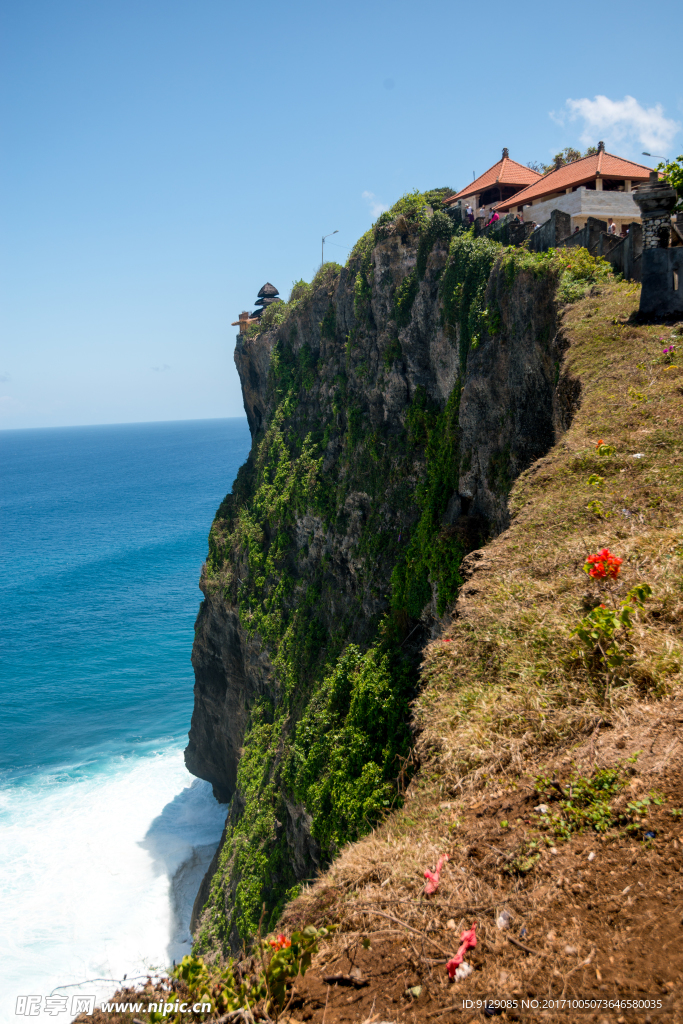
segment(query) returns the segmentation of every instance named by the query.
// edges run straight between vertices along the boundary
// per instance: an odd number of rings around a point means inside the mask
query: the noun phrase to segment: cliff
[[[554,446],[578,407],[581,387],[562,362],[567,345],[558,314],[558,289],[583,291],[601,272],[593,260],[538,256],[455,232],[435,193],[405,197],[357,243],[345,268],[325,264],[311,285],[295,285],[289,303],[271,306],[259,327],[238,338],[235,355],[252,436],[251,454],[212,524],[193,653],[195,704],[186,759],[189,770],[212,783],[217,799],[231,802],[224,836],[192,915],[198,952],[226,953],[255,932],[264,901],[272,925],[286,902],[345,844],[362,836],[392,808],[400,805],[417,756],[414,740],[421,727],[409,710],[421,687],[420,662],[425,644],[441,633],[473,564],[462,559],[508,527],[511,483]]]

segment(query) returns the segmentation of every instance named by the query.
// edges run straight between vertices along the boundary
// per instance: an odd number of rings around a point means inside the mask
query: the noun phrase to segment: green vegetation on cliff
[[[324,264],[311,286],[298,281],[288,303],[271,304],[253,333],[272,336],[265,425],[255,437],[252,452],[213,522],[203,583],[207,599],[235,607],[247,636],[267,651],[278,685],[253,704],[237,773],[237,787],[216,872],[195,945],[198,952],[226,951],[254,935],[265,902],[271,928],[303,877],[294,867],[293,846],[308,864],[329,862],[342,845],[367,833],[400,799],[410,747],[409,709],[418,689],[417,638],[427,636],[426,618],[442,615],[458,596],[462,556],[485,540],[485,523],[462,526],[450,510],[465,457],[460,450],[459,409],[468,353],[501,328],[501,310],[486,308],[487,283],[502,246],[469,233],[454,233],[449,217],[434,208],[448,190],[406,196],[358,241],[345,268]],[[445,396],[422,385],[416,372],[406,370],[405,344],[414,335],[423,345],[416,309],[429,298],[437,312],[436,322],[453,354],[453,375]],[[414,252],[415,269],[377,285],[375,249],[389,258],[391,245]],[[566,270],[550,257],[505,255],[510,284],[521,269],[558,278]],[[370,392],[391,393],[406,377],[412,381],[401,412],[392,419],[374,414]],[[375,323],[378,286],[386,300],[387,322]],[[503,500],[510,482],[500,469]],[[307,847],[309,833],[317,854]]]

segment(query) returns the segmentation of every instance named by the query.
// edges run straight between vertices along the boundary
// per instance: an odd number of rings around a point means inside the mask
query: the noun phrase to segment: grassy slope
[[[480,919],[479,971],[467,995],[586,992],[596,997],[659,995],[674,1013],[682,1011],[672,993],[683,975],[683,955],[671,929],[681,927],[671,903],[681,899],[681,819],[669,813],[683,802],[680,781],[683,729],[681,615],[683,608],[683,365],[667,367],[661,349],[671,342],[672,329],[632,322],[640,291],[631,284],[611,282],[565,310],[569,369],[582,380],[582,402],[573,424],[557,446],[518,480],[509,497],[514,516],[510,529],[464,562],[470,571],[447,634],[427,648],[423,669],[424,688],[415,705],[421,767],[409,790],[407,803],[371,836],[346,849],[327,874],[287,910],[287,922],[322,917],[344,921],[346,947],[354,935],[375,934],[386,963],[411,940],[419,947],[397,957],[394,973],[406,972],[406,984],[423,983],[431,1010],[454,1000],[441,975],[424,963],[425,939],[381,937],[382,913],[397,916],[448,951],[455,946],[446,919],[467,928],[470,914]],[[532,782],[540,770],[561,779],[618,764],[635,795],[659,788],[668,800],[646,810],[642,827],[633,836],[613,826],[600,841],[594,832],[573,838],[553,855],[542,843],[539,863],[528,873],[506,875],[504,864],[543,838],[530,809],[539,799]],[[603,676],[583,660],[573,629],[591,605],[596,589],[581,570],[586,554],[606,546],[624,558],[617,596],[642,580],[655,592],[631,632],[622,678],[606,699]],[[506,944],[493,919],[506,906],[540,954],[534,958]],[[440,896],[431,904],[420,899],[423,872],[446,849],[452,858]],[[598,841],[599,883],[568,881]],[[633,950],[640,944],[650,960],[634,971]],[[595,445],[602,439],[617,450],[607,458],[598,456]],[[383,981],[390,1014],[393,973]],[[621,894],[626,882],[641,889],[632,898]],[[642,839],[646,826],[658,831],[654,843]],[[587,484],[593,473],[604,478],[604,486]],[[492,816],[485,829],[480,816]]]
[[[420,766],[408,789],[405,805],[365,838],[346,847],[328,871],[289,905],[281,926],[286,931],[302,922],[340,921],[342,932],[323,948],[289,1006],[288,1019],[314,1022],[472,1020],[472,1011],[463,1012],[461,999],[567,997],[661,999],[667,1020],[682,1019],[683,945],[680,941],[683,857],[683,819],[671,812],[683,808],[683,713],[681,623],[683,600],[682,446],[683,365],[669,369],[660,357],[672,330],[630,322],[640,296],[633,285],[612,282],[565,309],[569,369],[582,380],[582,403],[572,425],[556,447],[518,480],[509,498],[515,515],[509,530],[464,561],[469,571],[446,636],[427,647],[423,668],[424,688],[415,705]],[[596,592],[581,569],[586,553],[606,545],[623,558],[619,592],[643,580],[654,592],[633,630],[623,678],[606,700],[602,676],[582,660],[572,630]],[[642,801],[643,821],[631,834],[616,823],[601,834],[586,830],[564,842],[538,826],[534,780],[540,772],[566,782],[572,774],[588,778],[617,766],[622,788],[608,812],[616,817],[629,798]],[[443,962],[457,948],[457,934],[477,917],[480,943],[468,957],[476,973],[457,987],[447,985]],[[509,1010],[506,1020],[647,1020],[647,1012],[553,1010],[549,1014]],[[422,874],[446,850],[450,856],[436,897],[424,900]],[[357,990],[326,985],[324,975],[347,972],[355,962],[369,982]],[[511,930],[501,933],[494,921],[503,908],[512,916]],[[616,450],[609,457],[598,456],[595,446],[602,439]],[[667,799],[647,806],[647,794],[659,791]],[[587,484],[593,473],[604,478],[604,486]],[[529,953],[508,941],[508,934],[534,952]],[[653,841],[643,838],[646,827],[658,833]],[[555,813],[562,806],[545,795]],[[450,1017],[434,1016],[451,1006]]]

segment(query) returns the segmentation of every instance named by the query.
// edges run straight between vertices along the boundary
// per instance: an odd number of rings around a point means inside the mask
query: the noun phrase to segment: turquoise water
[[[188,775],[181,760],[191,716],[193,676],[190,661],[194,622],[201,597],[197,584],[212,517],[250,449],[246,419],[0,432],[0,600],[2,669],[0,679],[0,840],[4,852],[0,864],[0,948],[5,1000],[96,977],[117,979],[148,967],[162,967],[188,949],[188,914],[197,881],[219,838],[226,810],[215,802],[208,785]],[[14,1019],[14,1006],[0,1003],[0,1020]]]

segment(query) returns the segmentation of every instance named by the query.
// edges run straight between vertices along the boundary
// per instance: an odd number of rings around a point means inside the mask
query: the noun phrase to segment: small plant
[[[312,956],[318,951],[318,942],[329,934],[329,929],[325,928],[317,929],[311,925],[293,933],[290,940],[283,935],[278,935],[276,940],[269,940],[263,943],[263,947],[270,947],[273,951],[269,961],[265,965],[265,973],[263,979],[267,996],[266,1010],[281,1010],[286,1003],[287,986],[299,975],[303,976],[311,965]]]
[[[603,519],[609,518],[610,514],[606,512],[603,504],[599,499],[595,499],[586,504],[586,510],[598,518]]]
[[[664,796],[656,791],[651,791],[649,794],[638,800],[630,801],[627,805],[624,813],[620,816],[621,820],[625,825],[625,831],[632,834],[642,832],[652,804],[658,806],[664,803],[666,799]]]
[[[535,781],[535,791],[539,796],[558,800],[558,810],[540,816],[539,827],[553,832],[557,839],[568,840],[574,834],[586,831],[605,833],[611,828],[621,827],[630,834],[641,833],[651,805],[660,805],[667,799],[660,793],[653,791],[639,799],[628,802],[623,809],[612,808],[612,801],[622,792],[624,785],[623,766],[596,770],[591,777],[574,774],[563,784],[547,776],[539,775]]]
[[[672,344],[663,349],[663,362],[668,365],[672,364],[674,360],[675,356],[675,346]]]
[[[559,798],[558,811],[540,816],[540,827],[551,830],[557,838],[568,840],[572,834],[587,831],[605,832],[619,820],[610,807],[610,801],[619,793],[623,786],[622,774],[619,768],[599,769],[590,778],[575,774],[563,785],[545,776],[539,775],[535,781],[535,790],[539,796]]]
[[[605,482],[604,477],[598,474],[594,473],[587,479],[588,486],[596,488],[600,488],[604,487]]]
[[[538,846],[538,840],[526,840],[521,846],[517,853],[512,859],[508,861],[503,870],[505,874],[512,875],[523,876],[529,873],[533,869],[540,859],[541,855]]]
[[[286,1003],[288,990],[296,977],[305,974],[318,947],[319,941],[327,936],[332,929],[307,926],[301,931],[292,932],[291,938],[281,934],[260,942],[260,956],[261,970],[246,976],[236,970],[231,960],[224,968],[207,967],[202,957],[185,956],[172,973],[176,990],[182,997],[181,1001],[189,1003],[210,1003],[212,1015],[221,1015],[250,1006],[254,1008],[260,1003],[265,1014],[277,1016]],[[149,1018],[155,1024],[162,1021],[175,1024],[183,1020],[184,1015],[178,1011],[168,1016],[152,1011]]]
[[[601,439],[600,439],[595,446],[596,451],[599,457],[604,458],[610,458],[616,454],[616,447],[608,444]]]
[[[607,673],[605,695],[606,699],[621,667],[626,659],[625,643],[632,626],[632,618],[636,608],[642,609],[646,600],[653,594],[649,584],[639,584],[630,590],[623,601],[611,608],[602,603],[582,619],[570,635],[577,636],[584,646],[584,653],[589,669]],[[588,560],[584,568],[595,579],[617,579],[622,560],[612,557],[605,548],[599,555],[591,556],[595,561]]]

